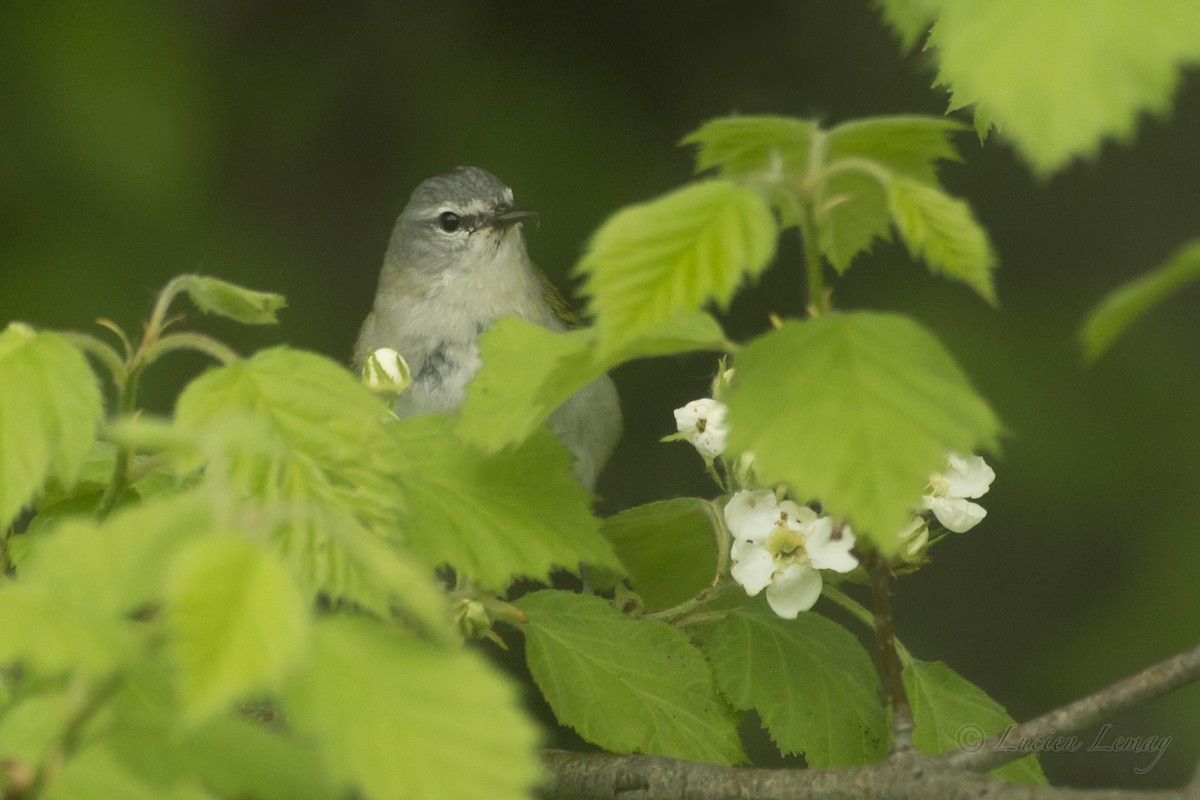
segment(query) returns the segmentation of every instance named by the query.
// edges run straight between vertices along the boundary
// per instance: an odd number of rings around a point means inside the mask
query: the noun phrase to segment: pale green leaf
[[[999,733],[1015,723],[1005,709],[982,690],[940,662],[926,662],[913,659],[904,667],[903,677],[914,719],[913,741],[919,750],[930,755],[978,744],[984,737]],[[1048,783],[1035,753],[992,771],[994,775],[1018,782],[1039,785]]]
[[[704,642],[722,693],[739,709],[755,709],[783,754],[802,753],[811,768],[854,766],[880,761],[887,753],[888,729],[882,691],[874,662],[854,636],[837,624],[815,613],[803,613],[793,620],[782,620],[761,602],[729,613]]]
[[[726,765],[746,761],[737,735],[735,718],[717,694],[709,664],[681,631],[663,622],[629,619],[600,597],[546,589],[526,596],[516,603],[530,618],[525,628],[527,660],[533,677],[560,722],[575,729],[585,739],[615,753],[640,752]]]
[[[929,38],[939,62],[939,79],[951,88],[957,103],[977,102],[1039,175],[1049,175],[1075,158],[1093,155],[1106,137],[1128,142],[1142,113],[1164,114],[1168,109],[1184,66],[1200,62],[1200,5],[1191,0],[1146,0],[1133,5],[1124,0],[941,0],[939,18]]]
[[[571,453],[546,429],[537,430],[518,448],[486,457],[454,436],[455,419],[440,415],[429,415],[398,421],[390,429],[402,455],[392,467],[407,510],[404,525],[410,547],[431,565],[447,564],[489,587],[501,589],[521,575],[545,580],[554,567],[577,571],[580,561],[621,570],[610,544],[599,533],[600,522],[590,512],[590,496],[571,475]]]
[[[1000,424],[941,343],[920,325],[903,316],[860,312],[819,317],[802,322],[790,322],[754,341],[740,353],[728,398],[731,449],[754,452],[756,469],[764,484],[787,483],[804,499],[819,499],[831,515],[849,517],[857,534],[867,534],[884,553],[894,552],[900,541],[895,535],[907,522],[931,474],[942,467],[947,452],[970,453],[980,447],[993,449]]]
[[[202,312],[226,317],[245,324],[277,324],[276,311],[286,306],[286,299],[283,295],[252,290],[215,278],[197,275],[183,275],[173,280],[170,288],[185,292]]]
[[[648,202],[624,208],[608,219],[594,236],[575,272],[586,276],[584,291],[590,296],[589,305],[595,319],[601,355],[608,358],[640,336],[684,311],[695,311],[711,300],[725,308],[743,279],[756,277],[769,265],[774,253],[778,231],[769,205],[756,190],[724,180],[711,180],[692,184]]]
[[[0,334],[0,529],[6,529],[22,507],[30,502],[49,477],[69,486],[74,483],[90,451],[103,410],[101,397],[95,376],[82,354],[62,337],[48,332],[37,333],[21,323],[11,323]]]
[[[680,144],[697,146],[696,172],[718,167],[725,175],[736,176],[768,171],[776,164],[787,172],[803,173],[807,165],[812,139],[818,128],[814,122],[787,116],[731,116],[711,120],[683,139]]]
[[[323,620],[316,628],[312,660],[286,696],[287,717],[296,728],[314,738],[330,770],[371,798],[405,798],[409,800],[463,800],[470,798],[525,800],[539,776],[536,727],[522,713],[516,688],[481,659],[469,652],[439,650],[398,630],[356,619]]]
[[[938,188],[913,180],[895,178],[889,183],[888,204],[892,220],[912,257],[925,261],[932,272],[965,283],[991,304],[997,303],[991,272],[995,265],[995,257],[988,237],[967,203],[944,193]]]
[[[167,563],[183,545],[208,531],[212,521],[207,501],[192,492],[158,499],[117,512],[100,525],[88,519],[70,519],[35,533],[15,537],[29,544],[15,580],[0,585],[0,661],[23,660],[29,668],[47,671],[75,669],[102,675],[137,654],[137,624],[130,613],[163,597]]]
[[[696,498],[679,498],[631,508],[607,519],[602,532],[613,544],[617,555],[626,569],[634,590],[642,597],[648,609],[660,609],[674,606],[696,595],[710,585],[716,576],[717,559],[715,530],[721,511],[712,502]]]
[[[123,800],[219,800],[197,783],[183,780],[166,785],[158,782],[148,782],[124,765],[102,743],[85,747],[66,762],[39,796],[51,800],[112,800],[117,797]]]
[[[7,763],[40,764],[54,755],[69,725],[75,706],[65,689],[57,689],[22,697],[10,705],[6,703],[0,716],[0,759]]]
[[[692,312],[678,315],[633,341],[609,358],[601,359],[596,351],[596,329],[584,328],[561,335],[516,317],[502,318],[480,338],[482,366],[468,388],[468,396],[461,411],[457,433],[491,454],[522,441],[567,398],[618,364],[635,359],[702,350],[728,350],[733,346],[726,340],[719,324],[706,313]]]
[[[178,669],[184,715],[194,721],[214,715],[252,692],[276,688],[303,648],[309,624],[308,609],[290,574],[265,549],[240,535],[206,537],[178,555],[172,570],[165,606],[170,647]]]
[[[957,122],[944,118],[910,115],[872,117],[843,123],[828,131],[826,144],[829,171],[819,199],[818,224],[821,250],[837,272],[845,272],[858,254],[869,250],[876,239],[889,240],[891,235],[885,179],[897,175],[933,185],[937,185],[936,162],[940,160],[958,160],[958,155],[950,141],[950,136],[963,128]]]
[[[188,436],[210,456],[209,478],[230,482],[238,495],[248,495],[264,510],[272,531],[271,542],[310,594],[324,593],[387,614],[391,599],[398,599],[433,628],[441,617],[431,599],[427,581],[395,581],[410,571],[383,541],[385,537],[398,538],[404,495],[392,477],[395,464],[410,457],[398,450],[388,422],[394,419],[380,401],[342,366],[315,354],[275,347],[249,359],[212,370],[188,386],[177,403],[178,435]]]
[[[900,37],[902,48],[906,51],[913,49],[925,35],[935,20],[939,5],[938,0],[873,0],[873,4],[881,11],[885,19]]]
[[[1092,361],[1104,353],[1111,345],[1133,322],[1184,286],[1200,279],[1200,240],[1188,244],[1176,251],[1168,261],[1145,274],[1113,290],[1090,312],[1080,333],[1086,359]]]

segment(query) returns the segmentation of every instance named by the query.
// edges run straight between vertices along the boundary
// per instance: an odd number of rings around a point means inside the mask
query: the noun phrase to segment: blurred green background
[[[831,124],[868,114],[942,113],[946,102],[921,54],[904,56],[866,0],[798,0],[744,4],[729,0],[499,3],[267,2],[260,0],[190,2],[48,0],[0,5],[0,322],[19,319],[44,327],[87,327],[101,315],[134,330],[148,314],[154,293],[174,274],[195,270],[289,297],[280,328],[253,330],[197,321],[243,350],[283,341],[345,360],[371,298],[391,224],[416,183],[460,163],[486,167],[514,187],[519,201],[542,212],[540,225],[528,231],[531,253],[562,286],[592,229],[619,206],[663,192],[690,178],[691,158],[675,142],[706,119],[733,112],[811,115]],[[929,277],[896,246],[881,244],[836,285],[841,308],[905,309],[937,332],[999,411],[1009,432],[983,525],[938,547],[933,566],[901,582],[896,600],[900,635],[919,656],[945,661],[1002,701],[1019,720],[1049,709],[1189,646],[1200,638],[1200,469],[1200,304],[1191,290],[1141,322],[1096,367],[1082,367],[1074,337],[1083,314],[1107,289],[1158,263],[1200,230],[1200,75],[1189,74],[1167,120],[1144,120],[1131,147],[1106,146],[1098,158],[1039,184],[1001,140],[960,139],[965,163],[944,169],[945,184],[971,201],[999,250],[1001,310],[990,310],[967,290]],[[670,410],[704,393],[715,362],[699,356],[623,367],[618,373],[629,430],[600,489],[606,512],[655,499],[710,490],[690,447],[655,443],[674,428]],[[1184,783],[1200,753],[1200,687],[1193,686],[1116,720],[1112,735],[1174,737],[1155,769],[1139,775],[1153,755],[1079,751],[1043,759],[1052,780],[1080,785],[1163,786]],[[735,302],[727,323],[738,338],[763,330],[767,312],[798,313],[803,301],[797,242],[787,236],[776,268]],[[147,406],[165,412],[181,382],[206,364],[182,355],[147,380]]]

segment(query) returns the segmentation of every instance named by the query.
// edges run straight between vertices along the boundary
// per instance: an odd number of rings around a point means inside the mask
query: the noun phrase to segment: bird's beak
[[[507,227],[528,218],[535,218],[539,216],[538,212],[533,210],[517,207],[513,207],[499,210],[487,223],[489,226],[498,227]]]

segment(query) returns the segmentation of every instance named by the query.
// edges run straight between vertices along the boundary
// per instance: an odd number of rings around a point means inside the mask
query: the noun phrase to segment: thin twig
[[[891,607],[891,569],[886,559],[881,556],[877,550],[871,549],[861,555],[860,560],[870,576],[874,599],[874,623],[880,654],[883,684],[892,708],[891,724],[892,736],[891,755],[901,755],[913,749],[912,732],[914,726],[911,708],[902,678],[903,666],[896,646]]]

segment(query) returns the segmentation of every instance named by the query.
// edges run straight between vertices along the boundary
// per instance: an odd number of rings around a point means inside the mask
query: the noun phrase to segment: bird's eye
[[[448,233],[458,230],[461,224],[461,218],[453,212],[449,211],[445,211],[438,215],[438,222],[442,230]]]

